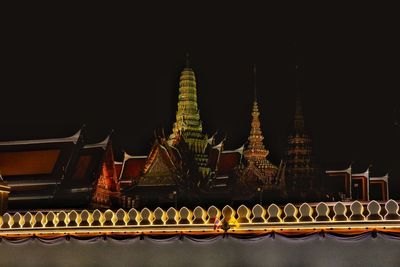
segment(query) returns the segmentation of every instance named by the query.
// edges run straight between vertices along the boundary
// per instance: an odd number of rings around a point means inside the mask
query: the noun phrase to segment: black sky
[[[186,5],[181,6],[118,7],[51,7],[46,9],[25,6],[12,10],[3,27],[2,36],[3,41],[2,58],[3,72],[1,129],[0,138],[4,140],[53,137],[71,135],[85,122],[89,141],[94,142],[103,139],[111,129],[115,129],[114,144],[119,151],[123,149],[134,154],[147,154],[153,138],[153,130],[164,128],[169,134],[174,118],[177,99],[179,74],[184,65],[186,51],[190,52],[190,60],[197,77],[199,105],[205,131],[210,134],[216,131],[228,137],[227,148],[236,148],[244,143],[249,132],[253,85],[252,65],[257,64],[257,83],[262,123],[267,145],[275,162],[281,157],[293,115],[296,86],[296,79],[302,94],[306,125],[313,137],[316,156],[323,162],[337,162],[348,161],[374,163],[392,171],[392,193],[400,184],[399,130],[394,125],[394,109],[399,107],[399,69],[398,43],[392,15],[376,10],[366,11],[317,12],[301,11],[295,7],[282,10],[253,6],[222,7]],[[297,63],[299,71],[294,71]]]

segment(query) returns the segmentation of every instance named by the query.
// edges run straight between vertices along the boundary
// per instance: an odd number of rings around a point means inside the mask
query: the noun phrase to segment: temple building
[[[112,207],[116,207],[120,206],[120,191],[118,179],[118,175],[114,159],[114,155],[112,146],[111,142],[108,137],[103,143],[104,145],[103,150],[105,151],[103,157],[100,162],[101,162],[101,168],[100,173],[95,184],[91,204],[91,208],[102,208],[104,209]]]
[[[328,168],[325,172],[325,174],[322,185],[326,200],[331,201],[336,201],[340,200],[343,201],[352,199],[352,167],[350,163],[336,163],[334,164],[330,163]]]
[[[66,208],[70,207],[79,208],[110,207],[118,205],[118,182],[113,174],[109,174],[108,167],[101,167],[105,164],[110,165],[107,157],[112,157],[111,142],[109,137],[98,143],[92,144],[86,144],[82,129],[70,137],[46,139],[10,141],[0,142],[0,170],[4,181],[10,188],[10,193],[8,199],[8,205],[10,209],[42,208]]]
[[[0,215],[4,214],[7,211],[8,207],[8,199],[10,191],[11,188],[8,185],[3,179],[0,173]]]
[[[195,200],[200,201],[200,196],[209,185],[209,181],[214,173],[210,167],[211,163],[209,159],[210,155],[213,151],[214,137],[209,138],[203,132],[197,100],[196,78],[193,70],[189,65],[189,60],[187,55],[186,65],[181,73],[179,83],[179,92],[176,116],[176,120],[173,126],[171,135],[167,138],[164,133],[156,133],[154,143],[147,157],[136,157],[136,160],[131,159],[131,161],[138,161],[142,159],[143,164],[136,164],[136,169],[132,171],[138,175],[133,182],[133,177],[126,176],[128,173],[124,167],[121,173],[120,181],[132,181],[130,185],[123,190],[123,202],[130,206],[153,206],[159,203],[163,205],[169,205],[179,202],[189,204]],[[126,167],[126,160],[122,166]]]
[[[169,137],[168,141],[170,145],[177,146],[182,141],[186,144],[188,149],[192,155],[195,165],[193,171],[198,171],[201,176],[204,177],[210,173],[210,168],[207,166],[208,160],[207,148],[209,148],[208,138],[203,132],[202,123],[200,119],[200,115],[197,102],[197,95],[196,80],[194,72],[189,65],[189,57],[187,54],[186,66],[181,73],[179,85],[178,107],[176,115],[176,121],[173,126],[173,132]]]
[[[347,163],[348,168],[337,168],[333,169],[331,164],[330,169],[325,171],[324,184],[324,190],[328,196],[328,201],[349,201],[353,200],[366,201],[374,200],[383,201],[389,200],[389,174],[378,167],[373,166],[369,164],[352,163],[352,164]]]
[[[296,104],[292,131],[289,135],[287,141],[287,146],[285,158],[286,165],[285,170],[285,174],[288,193],[290,197],[299,201],[304,200],[311,200],[320,198],[317,191],[318,187],[317,182],[319,174],[319,171],[314,162],[312,148],[312,140],[305,128],[305,124],[300,95],[299,92],[296,97]]]
[[[387,172],[383,175],[375,176],[371,176],[369,179],[369,199],[372,200],[378,200],[387,201],[390,199],[389,196],[389,175]]]
[[[253,104],[251,128],[247,145],[233,150],[225,150],[225,137],[216,145],[216,133],[210,139],[203,132],[197,101],[197,94],[195,74],[187,62],[185,67],[180,76],[178,103],[178,108],[172,134],[167,138],[163,131],[155,136],[155,141],[148,156],[134,157],[128,155],[122,164],[120,182],[129,187],[121,186],[123,190],[122,202],[129,207],[138,207],[160,205],[173,205],[177,203],[188,205],[195,203],[209,204],[240,203],[244,201],[259,201],[259,198],[272,199],[285,197],[284,162],[280,164],[279,168],[270,162],[267,158],[269,152],[264,147],[258,108],[256,96]],[[129,170],[129,161],[134,167]],[[129,173],[135,173],[136,177],[129,175]],[[134,164],[140,160],[142,164]]]
[[[269,150],[265,147],[260,118],[260,107],[255,86],[251,114],[250,130],[246,143],[237,148],[226,149],[226,136],[222,138],[216,133],[209,137],[204,133],[197,100],[197,88],[195,74],[187,58],[186,65],[180,74],[176,118],[170,135],[165,135],[164,130],[155,131],[154,141],[147,155],[131,155],[125,152],[121,162],[115,160],[110,135],[100,142],[92,144],[86,142],[84,127],[72,136],[60,138],[0,142],[0,206],[3,213],[6,209],[53,208],[105,209],[114,208],[172,207],[185,206],[191,208],[198,205],[223,207],[227,204],[235,206],[258,203],[281,203],[289,200],[294,202],[317,201],[360,200],[389,200],[388,174],[376,171],[371,172],[369,168],[357,168],[347,163],[343,166],[327,169],[322,179],[313,157],[311,138],[305,129],[304,119],[300,96],[297,94],[292,133],[288,136],[288,144],[284,158],[277,165],[269,160]]]
[[[240,195],[237,191],[237,195],[243,197],[247,195],[254,196],[254,194],[262,200],[262,198],[271,200],[279,198],[284,199],[286,195],[284,172],[284,164],[281,162],[279,169],[267,159],[269,152],[265,147],[263,142],[264,138],[261,127],[259,107],[257,99],[256,85],[254,87],[254,101],[251,115],[252,117],[250,133],[248,137],[248,142],[244,151],[245,164],[238,175],[239,179],[238,188],[241,193]],[[256,70],[254,66],[254,76],[256,76]],[[256,80],[253,82],[256,84]]]

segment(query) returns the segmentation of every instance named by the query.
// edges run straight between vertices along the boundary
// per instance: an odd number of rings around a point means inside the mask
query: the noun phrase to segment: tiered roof
[[[53,207],[87,207],[90,203],[90,196],[100,170],[100,166],[108,143],[108,138],[99,143],[85,145],[83,135],[80,129],[76,134],[63,138],[28,140],[10,141],[0,142],[0,170],[4,180],[11,188],[11,192],[9,196],[9,204],[10,208],[23,208],[32,207],[36,208]]]
[[[304,192],[312,190],[313,186],[315,186],[315,180],[318,174],[315,164],[313,161],[312,146],[312,141],[305,129],[304,117],[302,107],[300,95],[298,91],[296,98],[296,105],[293,124],[294,128],[292,133],[289,134],[288,139],[288,144],[286,154],[286,176],[290,191]]]
[[[248,162],[253,164],[262,172],[266,172],[269,170],[277,170],[277,167],[275,166],[269,161],[266,159],[270,151],[266,150],[263,142],[264,138],[260,125],[261,125],[259,117],[260,114],[258,108],[258,104],[256,100],[253,102],[252,120],[250,133],[248,139],[248,144],[244,152],[244,156]]]
[[[197,101],[197,95],[196,80],[194,72],[189,66],[188,56],[186,66],[181,73],[179,86],[178,107],[176,115],[176,121],[173,126],[173,132],[170,137],[170,144],[175,145],[178,141],[180,136],[182,136],[190,151],[192,152],[199,171],[205,177],[211,170],[207,167],[208,159],[206,152],[208,145],[208,141],[207,137],[203,132]]]

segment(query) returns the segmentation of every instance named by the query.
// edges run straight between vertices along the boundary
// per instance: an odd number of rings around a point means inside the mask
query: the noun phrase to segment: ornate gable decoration
[[[140,179],[138,185],[150,185],[154,186],[169,185],[177,185],[176,179],[178,174],[178,170],[175,165],[169,154],[167,149],[157,141],[156,142],[150,153],[144,169],[144,175]]]

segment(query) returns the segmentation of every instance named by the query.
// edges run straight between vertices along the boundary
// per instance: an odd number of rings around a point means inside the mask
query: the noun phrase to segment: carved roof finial
[[[254,79],[254,102],[257,102],[257,92],[256,79],[257,81],[256,77],[257,79],[256,74],[256,65],[255,63],[253,67]]]
[[[294,120],[295,130],[298,132],[303,132],[304,130],[304,117],[303,113],[301,97],[300,91],[301,90],[297,89],[296,94],[296,102]]]

